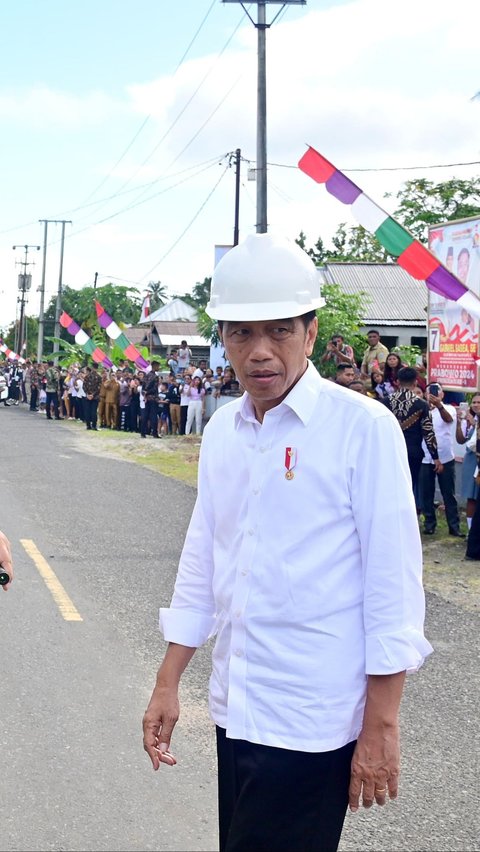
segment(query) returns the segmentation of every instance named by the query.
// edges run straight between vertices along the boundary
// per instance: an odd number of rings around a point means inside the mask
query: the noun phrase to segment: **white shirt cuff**
[[[159,627],[166,641],[190,647],[200,647],[214,634],[216,627],[216,616],[203,615],[187,610],[167,608],[161,608],[159,612]]]
[[[429,642],[424,637],[422,632],[411,627],[393,634],[371,635],[366,637],[366,673],[374,675],[387,675],[402,671],[414,672],[419,669],[428,655],[432,653],[433,649]]]

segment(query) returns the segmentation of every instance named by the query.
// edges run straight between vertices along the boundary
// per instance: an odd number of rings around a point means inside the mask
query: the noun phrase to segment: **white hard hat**
[[[245,241],[229,250],[218,263],[213,274],[210,300],[206,308],[207,315],[216,320],[247,321],[267,320],[296,317],[322,307],[325,303],[320,294],[320,284],[319,273],[309,256],[295,243],[268,233],[248,236]]]

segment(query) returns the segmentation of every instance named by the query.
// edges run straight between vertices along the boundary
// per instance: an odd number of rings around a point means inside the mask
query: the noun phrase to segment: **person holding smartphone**
[[[465,538],[465,534],[460,531],[460,523],[457,500],[455,494],[455,452],[454,447],[456,427],[456,410],[454,406],[444,403],[444,391],[439,383],[430,383],[427,387],[426,396],[431,412],[433,428],[437,442],[439,459],[442,464],[442,471],[437,471],[427,445],[423,442],[424,457],[422,461],[419,484],[420,502],[424,518],[424,533],[431,536],[435,531],[437,523],[435,504],[435,489],[437,478],[440,490],[444,501],[446,518],[450,536]]]

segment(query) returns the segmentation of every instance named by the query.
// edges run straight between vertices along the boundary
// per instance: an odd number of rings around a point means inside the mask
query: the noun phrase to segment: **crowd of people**
[[[153,361],[149,371],[136,370],[122,362],[113,370],[75,364],[66,369],[56,367],[52,359],[42,363],[28,362],[22,367],[16,362],[5,362],[0,372],[0,395],[5,405],[29,404],[30,411],[44,413],[47,419],[77,420],[85,424],[87,430],[111,429],[159,438],[169,435],[201,434],[220,397],[238,397],[243,391],[231,367],[211,369],[205,360],[195,362],[185,340],[168,355],[166,371],[162,371],[158,362]],[[403,363],[398,353],[390,351],[381,341],[379,332],[371,329],[367,335],[368,344],[361,361],[356,362],[353,350],[341,334],[333,334],[321,358],[321,363],[334,362],[335,372],[332,381],[351,390],[368,396],[389,407],[399,421],[406,441],[413,488],[419,516],[423,515],[423,530],[426,535],[434,534],[437,525],[435,492],[437,483],[442,495],[449,532],[453,536],[462,537],[456,492],[455,471],[455,442],[466,445],[462,473],[461,494],[466,503],[467,533],[470,529],[475,512],[479,490],[476,480],[480,446],[480,393],[474,396],[471,404],[451,405],[440,385],[427,382],[426,354],[422,354],[422,363],[413,368]]]
[[[30,411],[44,414],[47,420],[75,420],[84,423],[87,430],[109,429],[137,433],[142,437],[160,438],[166,435],[200,434],[220,399],[239,395],[242,391],[231,367],[210,369],[204,359],[196,363],[189,359],[183,366],[177,359],[176,349],[168,359],[168,371],[161,371],[159,362],[153,361],[148,372],[135,369],[121,361],[116,369],[104,369],[97,364],[84,367],[74,363],[67,369],[56,367],[52,359],[42,363],[27,361],[23,367],[16,362],[5,362],[0,370],[0,395],[5,406],[24,404],[29,405]]]
[[[414,367],[404,364],[397,353],[389,351],[381,342],[378,331],[372,330],[367,334],[368,342],[361,364],[356,363],[353,351],[340,334],[332,336],[322,357],[323,362],[333,361],[336,369],[333,381],[354,391],[368,396],[387,406],[399,421],[406,443],[413,490],[419,517],[423,516],[423,533],[432,536],[436,531],[438,502],[436,498],[437,483],[442,498],[449,534],[459,538],[467,538],[466,559],[480,560],[480,514],[476,513],[480,488],[480,393],[475,393],[469,404],[464,394],[448,393],[436,382],[428,383],[426,353],[422,353],[421,364]],[[465,505],[467,532],[461,531],[456,482],[456,444],[465,445],[461,476],[460,493]]]

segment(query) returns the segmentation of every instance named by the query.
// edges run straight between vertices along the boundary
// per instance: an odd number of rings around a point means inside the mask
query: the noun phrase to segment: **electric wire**
[[[109,179],[117,168],[142,132],[152,116],[152,114],[148,114],[137,131],[116,162],[109,172],[100,182],[85,200],[85,203],[90,200]],[[173,73],[173,77],[175,76],[185,60],[208,18],[215,4],[216,0],[212,0],[212,2],[202,21],[181,58],[176,67]]]
[[[149,154],[142,162],[135,171],[120,188],[121,189],[128,185],[131,181],[153,156],[169,135],[185,112],[194,99],[224,53],[241,25],[244,16],[242,16],[221,50],[216,57],[214,61],[205,74],[199,84],[170,125],[164,133],[158,142]]]
[[[229,165],[227,164],[219,178],[202,203],[191,220],[179,236],[162,256],[158,262],[156,263],[140,278],[138,283],[140,284],[167,258],[189,230],[196,220],[210,199],[213,195],[229,169]]]
[[[172,185],[161,190],[145,199],[137,201],[128,206],[82,228],[65,235],[65,240],[70,239],[98,225],[103,224],[120,215],[146,203],[178,187],[201,174],[211,168],[218,163],[217,159],[215,162],[211,162],[203,168],[198,170],[194,175],[190,175]],[[59,238],[48,243],[47,246],[54,245],[60,241]]]

